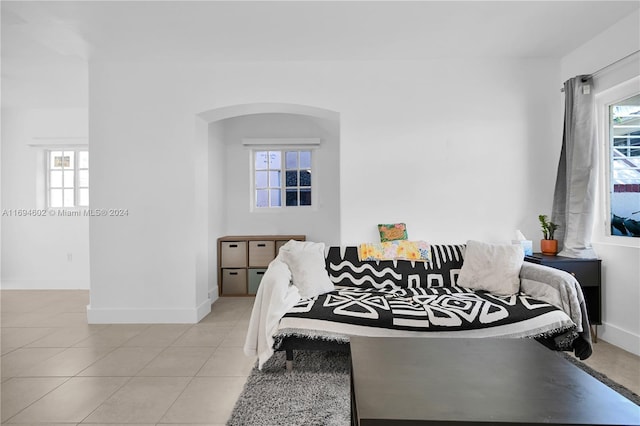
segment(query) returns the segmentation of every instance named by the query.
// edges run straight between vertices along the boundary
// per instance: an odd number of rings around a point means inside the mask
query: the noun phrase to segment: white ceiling
[[[256,1],[103,1],[39,2],[1,1],[2,25],[2,101],[4,106],[25,102],[29,90],[39,92],[54,87],[52,99],[73,104],[86,97],[86,91],[71,95],[71,88],[86,84],[86,62],[92,59],[142,60],[147,59],[222,61],[411,60],[450,57],[561,57],[639,8],[640,1],[350,1]]]

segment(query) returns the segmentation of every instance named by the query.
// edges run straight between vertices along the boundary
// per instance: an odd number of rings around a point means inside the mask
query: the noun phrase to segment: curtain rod
[[[633,52],[607,65],[601,68],[590,74],[587,74],[586,77],[594,77],[598,75],[598,74],[615,65],[618,63],[623,61],[629,58],[634,55],[639,54],[640,50],[637,50]],[[563,87],[559,90],[564,93],[564,87]]]

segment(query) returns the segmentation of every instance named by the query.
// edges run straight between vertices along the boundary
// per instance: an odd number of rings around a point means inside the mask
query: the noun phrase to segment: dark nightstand
[[[594,342],[597,342],[597,325],[601,325],[601,259],[579,259],[557,256],[544,255],[540,253],[535,253],[530,256],[525,256],[525,261],[539,264],[562,270],[571,273],[577,280],[581,286],[585,300],[590,324],[593,326]]]

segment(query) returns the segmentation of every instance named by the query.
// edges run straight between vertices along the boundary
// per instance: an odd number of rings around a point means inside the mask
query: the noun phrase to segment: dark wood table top
[[[445,338],[383,338],[351,337],[352,368],[352,391],[360,426],[388,425],[461,424],[509,424],[516,425],[545,424],[611,425],[615,424],[640,425],[640,407],[616,392],[563,358],[561,354],[550,350],[532,339],[497,339],[489,338],[467,339]]]

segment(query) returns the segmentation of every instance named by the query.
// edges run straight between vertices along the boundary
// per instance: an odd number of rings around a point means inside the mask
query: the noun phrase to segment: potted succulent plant
[[[558,251],[558,240],[554,239],[554,235],[555,231],[558,227],[558,225],[548,220],[548,217],[545,215],[539,215],[539,219],[544,237],[541,241],[541,250],[543,254],[548,255],[556,255]]]

